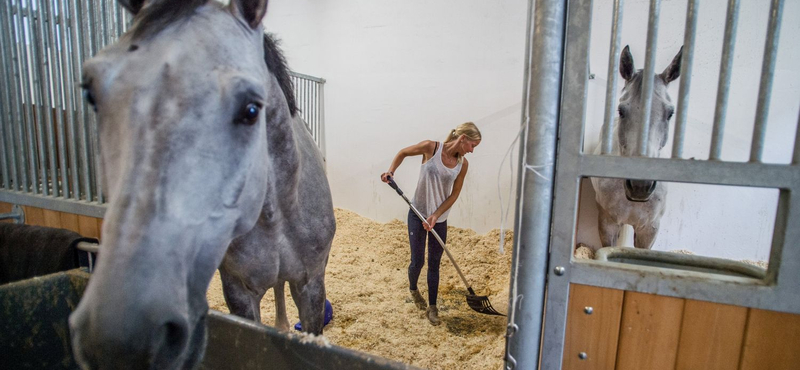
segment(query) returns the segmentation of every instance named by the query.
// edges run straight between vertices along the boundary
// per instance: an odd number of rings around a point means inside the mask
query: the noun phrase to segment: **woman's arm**
[[[457,199],[459,197],[468,168],[468,162],[466,158],[464,158],[462,168],[460,172],[454,181],[453,187],[451,193],[432,215],[426,220],[431,227],[436,224],[439,217],[445,212],[450,209]],[[423,224],[426,230],[430,231],[431,228]]]
[[[417,144],[409,146],[400,150],[394,158],[387,172],[381,174],[381,180],[386,183],[389,182],[388,178],[394,176],[394,172],[401,164],[405,158],[411,156],[422,155],[426,158],[430,158],[433,154],[436,143],[430,140],[426,140]]]

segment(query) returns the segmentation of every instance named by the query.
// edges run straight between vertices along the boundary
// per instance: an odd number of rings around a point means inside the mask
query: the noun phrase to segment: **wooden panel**
[[[97,221],[98,235],[97,239],[100,240],[102,239],[103,221],[105,220],[102,218],[98,218]]]
[[[625,292],[624,299],[617,357],[617,370],[647,370],[674,369],[676,363],[677,351],[684,305],[684,299],[632,292]]]
[[[29,225],[38,226],[46,226],[45,221],[43,209],[29,206],[25,206],[23,207],[25,214],[25,224]]]
[[[53,228],[61,228],[60,212],[46,209],[43,209],[43,214],[44,218],[45,226]]]
[[[569,305],[567,315],[567,325],[562,369],[606,369],[613,370],[615,365],[621,313],[624,292],[620,290],[572,284],[570,290]],[[584,359],[578,358],[582,351],[588,356]],[[585,312],[586,307],[592,307],[591,315]]]
[[[9,203],[1,202],[0,203],[0,214],[5,213],[10,213],[12,210],[13,205]],[[7,220],[0,220],[0,222],[13,222],[13,220],[9,219],[5,219]]]
[[[749,316],[745,337],[740,370],[759,370],[763,369],[776,370],[787,370],[800,368],[800,315],[796,315],[763,310],[751,309]]]
[[[77,233],[81,233],[80,232],[78,221],[78,215],[69,213],[60,212],[61,227],[65,229],[73,231]]]
[[[79,233],[83,236],[93,238],[99,238],[99,232],[97,226],[97,219],[93,217],[78,215]]]
[[[691,369],[718,370],[736,369],[739,362],[748,309],[747,308],[693,300],[687,300],[685,305],[679,343],[676,369]]]

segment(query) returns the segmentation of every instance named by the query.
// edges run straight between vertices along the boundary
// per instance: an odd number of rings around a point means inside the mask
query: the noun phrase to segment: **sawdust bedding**
[[[409,261],[409,250],[406,223],[396,220],[386,223],[380,223],[343,209],[336,209],[337,228],[326,272],[326,290],[334,311],[334,318],[325,328],[324,337],[332,344],[380,356],[419,367],[433,369],[500,369],[503,364],[506,318],[479,314],[471,310],[466,303],[466,289],[447,257],[442,257],[438,305],[442,324],[435,327],[429,324],[422,311],[418,310],[408,294],[407,269]],[[472,230],[450,226],[448,230],[447,245],[468,280],[477,294],[488,296],[493,306],[500,312],[507,313],[512,234],[509,230],[505,235],[506,253],[499,254],[499,229],[480,236]],[[211,283],[208,293],[209,308],[228,313],[222,293],[218,272]],[[261,302],[262,322],[267,325],[274,325],[274,299],[271,290]],[[297,311],[286,288],[287,311],[291,325],[298,321]],[[427,298],[426,267],[420,275],[419,290]]]

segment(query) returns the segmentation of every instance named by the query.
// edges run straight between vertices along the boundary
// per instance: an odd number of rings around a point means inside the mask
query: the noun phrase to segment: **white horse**
[[[598,218],[600,239],[603,247],[616,246],[619,232],[623,224],[630,224],[634,230],[634,247],[651,249],[657,235],[661,218],[664,212],[667,189],[666,185],[658,181],[605,178],[592,177],[591,181],[595,191],[598,208]],[[632,56],[627,45],[620,56],[620,74],[626,82],[619,100],[618,115],[612,136],[613,144],[611,155],[626,156],[635,156],[636,145],[642,118],[642,106],[641,102],[643,70],[635,70]],[[669,124],[675,109],[667,92],[668,84],[679,77],[682,53],[682,47],[668,67],[654,78],[647,153],[647,157],[658,157],[668,138]],[[599,144],[594,154],[601,154]]]
[[[288,281],[305,331],[321,334],[325,296],[324,275],[335,227],[331,197],[320,154],[303,121],[299,118],[285,62],[260,24],[267,8],[267,0],[231,0],[229,7],[207,0],[118,0],[135,15],[133,29],[82,65],[86,98],[96,109],[101,143],[100,158],[105,189],[109,191],[109,205],[105,216],[102,245],[97,267],[75,312],[69,317],[75,360],[85,368],[128,368],[179,369],[196,367],[203,355],[206,341],[207,289],[216,268],[220,268],[226,302],[234,314],[259,321],[259,302],[269,288],[275,288],[278,327],[288,328],[283,299],[283,285]]]

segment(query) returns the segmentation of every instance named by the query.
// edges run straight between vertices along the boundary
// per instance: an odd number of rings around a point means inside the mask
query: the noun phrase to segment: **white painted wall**
[[[469,158],[471,166],[462,195],[450,215],[450,225],[484,231],[500,226],[501,205],[498,196],[498,178],[505,197],[514,182],[508,161],[502,162],[519,128],[527,1],[519,0],[493,1],[407,1],[401,2],[354,0],[326,1],[299,0],[271,3],[265,23],[268,30],[279,35],[290,65],[295,71],[325,77],[328,170],[335,205],[380,221],[406,217],[407,208],[400,198],[377,178],[401,147],[426,139],[441,140],[451,127],[468,120],[476,122],[485,136],[482,144]],[[730,188],[672,184],[667,209],[655,249],[688,249],[700,254],[732,258],[767,259],[777,199],[776,190]],[[748,157],[766,29],[768,1],[746,0],[742,2],[727,123],[722,156],[724,160],[745,161]],[[726,0],[701,1],[685,156],[705,159],[708,155],[725,18]],[[765,155],[766,162],[786,163],[790,160],[800,102],[800,48],[793,47],[800,32],[800,1],[788,0],[785,4]],[[612,1],[596,1],[592,25],[591,69],[598,79],[590,81],[586,146],[591,149],[597,142],[603,113]],[[663,70],[683,43],[686,1],[664,0],[662,5],[656,69]],[[630,44],[637,68],[643,68],[648,0],[625,1],[622,44]],[[594,197],[590,186],[584,188],[578,240],[598,247]],[[403,189],[413,192],[419,168],[417,159],[405,162],[395,176]],[[679,81],[669,88],[674,101],[677,97]],[[517,160],[516,145],[510,159]],[[663,154],[668,157],[671,139]]]
[[[461,196],[449,215],[450,225],[469,228],[482,232],[499,227],[498,173],[500,164],[517,131],[520,120],[527,0],[491,1],[405,1],[399,2],[343,0],[339,1],[299,1],[271,2],[265,22],[268,31],[278,34],[291,68],[296,71],[326,78],[325,96],[328,172],[335,205],[377,220],[405,219],[408,208],[399,196],[379,179],[399,149],[426,139],[443,140],[452,128],[465,121],[473,121],[480,127],[484,138],[474,153],[468,156],[470,167]],[[407,192],[413,192],[418,176],[420,157],[406,160],[396,173],[397,183]],[[507,192],[512,182],[508,161],[500,184]]]

